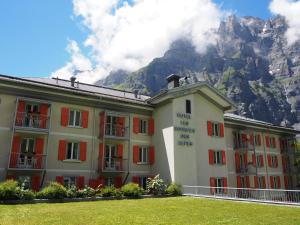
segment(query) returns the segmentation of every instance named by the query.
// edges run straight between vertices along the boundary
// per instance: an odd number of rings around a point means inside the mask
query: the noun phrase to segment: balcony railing
[[[248,173],[249,171],[249,167],[244,165],[242,167],[238,168],[236,168],[236,172],[239,173]]]
[[[110,125],[112,124],[106,124],[105,131],[105,136],[111,138],[128,138],[128,128],[123,126],[121,126],[117,124]]]
[[[15,125],[17,127],[25,128],[44,129],[49,129],[49,117],[47,116],[34,113],[31,113],[17,112],[16,116]]]
[[[11,153],[10,157],[10,161],[9,168],[12,169],[34,169],[32,170],[39,169],[44,169],[45,167],[46,155],[33,154],[21,153]]]
[[[277,203],[299,205],[300,207],[300,190],[294,190],[272,189],[264,189],[244,188],[222,187],[195,186],[191,186],[183,185],[182,187],[182,191],[184,195],[200,196],[207,197],[227,199],[235,200],[239,200],[259,202]]]
[[[121,172],[125,171],[127,167],[127,163],[128,161],[127,159],[119,158],[113,158],[107,157],[103,159],[103,162],[100,162],[100,163],[99,167],[101,171],[106,172]]]

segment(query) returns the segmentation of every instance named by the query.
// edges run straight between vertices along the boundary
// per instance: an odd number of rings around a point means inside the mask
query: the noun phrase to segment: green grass
[[[15,225],[40,224],[44,225],[51,224],[76,224],[80,225],[97,224],[128,224],[132,225],[141,224],[173,224],[228,224],[232,225],[239,224],[245,225],[249,224],[253,224],[257,225],[262,224],[278,224],[282,225],[286,224],[291,225],[295,224],[300,224],[300,208],[264,205],[260,204],[237,202],[204,199],[187,197],[178,197],[174,198],[154,199],[128,200],[117,200],[92,202],[70,203],[18,205],[0,205],[0,225],[8,224]]]

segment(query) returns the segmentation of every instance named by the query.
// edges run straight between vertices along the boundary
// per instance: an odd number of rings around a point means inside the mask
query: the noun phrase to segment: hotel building
[[[38,190],[53,180],[68,186],[75,185],[81,188],[85,185],[94,187],[100,184],[120,186],[129,182],[135,182],[145,188],[147,178],[159,174],[168,183],[173,182],[184,185],[255,188],[292,189],[297,186],[297,171],[295,165],[295,137],[300,131],[234,115],[235,105],[226,97],[204,82],[179,86],[179,76],[174,75],[168,76],[168,87],[153,97],[97,86],[80,83],[73,78],[69,81],[56,78],[19,78],[0,75],[0,182],[6,179],[16,179],[34,190]]]

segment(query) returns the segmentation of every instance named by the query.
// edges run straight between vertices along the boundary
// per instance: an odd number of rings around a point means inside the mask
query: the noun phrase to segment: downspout
[[[130,127],[131,123],[131,115],[129,114],[129,119],[128,123],[129,121],[128,128],[128,135],[129,133],[128,138],[129,138],[128,143],[128,147],[127,162],[127,174],[124,180],[123,184],[125,184],[127,180],[130,173],[130,159],[131,143],[131,125]]]
[[[266,177],[267,178],[266,180],[268,181],[266,181],[268,189],[270,188],[269,179],[268,164],[267,154],[266,149],[265,141],[265,137],[264,133],[262,133],[263,145],[265,160],[266,164],[265,162],[266,173]]]
[[[91,155],[90,163],[91,161],[90,168],[90,172],[89,179],[93,178],[92,177],[93,164],[93,160],[94,156],[93,158],[95,151],[95,140],[97,136],[96,135],[96,128],[95,130],[96,124],[95,126],[96,120],[96,110],[94,106],[93,109],[93,126],[92,130],[93,128],[92,135],[92,148],[90,156]]]

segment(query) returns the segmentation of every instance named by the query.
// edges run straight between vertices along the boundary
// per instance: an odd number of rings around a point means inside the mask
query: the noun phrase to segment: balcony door
[[[20,155],[18,161],[18,167],[27,168],[33,168],[35,163],[34,154],[35,156],[35,139],[33,138],[23,138],[21,144],[21,148]]]
[[[26,104],[25,113],[25,126],[28,127],[34,127],[38,128],[39,126],[39,106],[38,104],[28,103]]]
[[[116,163],[115,160],[117,156],[117,149],[116,145],[106,145],[105,152],[105,169],[110,170],[115,170]]]

